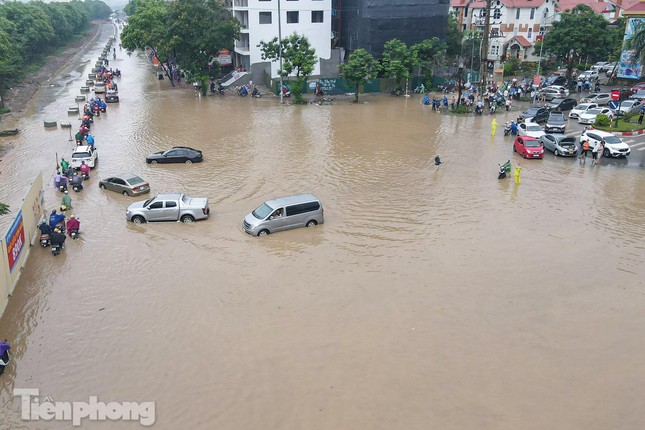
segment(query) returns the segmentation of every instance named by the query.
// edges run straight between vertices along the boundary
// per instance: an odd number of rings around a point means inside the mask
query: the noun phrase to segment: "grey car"
[[[309,194],[301,194],[267,201],[250,213],[245,216],[242,226],[245,232],[254,236],[264,236],[274,232],[301,227],[310,227],[324,223],[324,219],[323,215],[324,211],[320,202],[317,198]]]
[[[558,111],[552,111],[550,113],[545,126],[545,132],[549,133],[550,132],[564,133],[566,126],[566,119],[563,113]]]
[[[136,196],[150,192],[150,184],[138,176],[131,173],[122,174],[106,178],[99,181],[99,188],[117,192],[127,196]]]
[[[576,139],[573,137],[560,134],[546,134],[538,138],[545,148],[553,152],[555,156],[561,155],[562,156],[576,156],[577,152]]]

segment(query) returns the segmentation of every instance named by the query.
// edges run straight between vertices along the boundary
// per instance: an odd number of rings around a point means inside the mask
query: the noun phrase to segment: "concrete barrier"
[[[75,99],[76,102],[85,102],[86,100],[86,96],[82,95],[78,96],[76,96]]]
[[[94,73],[89,73],[88,75],[88,79],[96,79],[96,72],[92,72]]]
[[[94,85],[94,81],[92,80],[86,80],[86,82],[85,82],[87,86],[92,86]]]
[[[66,123],[61,122],[61,124],[60,122],[61,128],[71,128],[72,126],[73,125],[69,122],[64,122]]]
[[[73,114],[75,115],[79,113],[79,108],[77,107],[69,107],[67,112],[69,113],[67,114]]]
[[[47,128],[56,128],[58,125],[57,121],[53,121],[45,120],[44,123],[44,127]]]
[[[90,87],[84,86],[80,88],[80,92],[83,93],[87,93],[91,90],[88,88]]]

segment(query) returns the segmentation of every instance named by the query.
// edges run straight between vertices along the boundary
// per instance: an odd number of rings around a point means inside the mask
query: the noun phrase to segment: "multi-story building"
[[[272,79],[278,77],[279,63],[261,59],[261,51],[258,45],[263,41],[267,42],[278,36],[278,1],[280,1],[280,19],[281,33],[283,38],[295,33],[306,36],[320,59],[329,59],[331,55],[331,43],[332,39],[331,22],[331,0],[233,0],[230,4],[232,12],[241,24],[240,39],[235,41],[234,56],[234,65],[243,67],[253,75],[257,80],[261,80],[263,74],[269,74]],[[320,74],[320,61],[316,64],[313,75]]]

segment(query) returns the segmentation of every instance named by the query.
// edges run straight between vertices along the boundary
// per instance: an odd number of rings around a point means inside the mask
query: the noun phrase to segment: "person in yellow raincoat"
[[[520,172],[522,168],[518,165],[515,168],[514,176],[515,184],[521,184],[520,176]]]
[[[495,118],[494,117],[491,123],[491,136],[494,136],[496,131],[497,126],[497,122]]]

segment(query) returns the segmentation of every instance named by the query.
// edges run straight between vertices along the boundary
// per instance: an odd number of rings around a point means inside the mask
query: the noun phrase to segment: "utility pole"
[[[277,4],[278,24],[278,28],[279,62],[279,67],[280,81],[279,79],[280,86],[279,90],[280,100],[280,104],[284,103],[283,85],[282,66],[283,68],[282,50],[282,46],[281,23],[281,9],[280,5],[282,0],[278,0]]]
[[[490,20],[492,0],[486,0],[485,13],[485,21],[480,56],[481,60],[480,69],[480,85],[479,96],[482,97],[485,91],[488,66],[489,34],[490,36]]]

